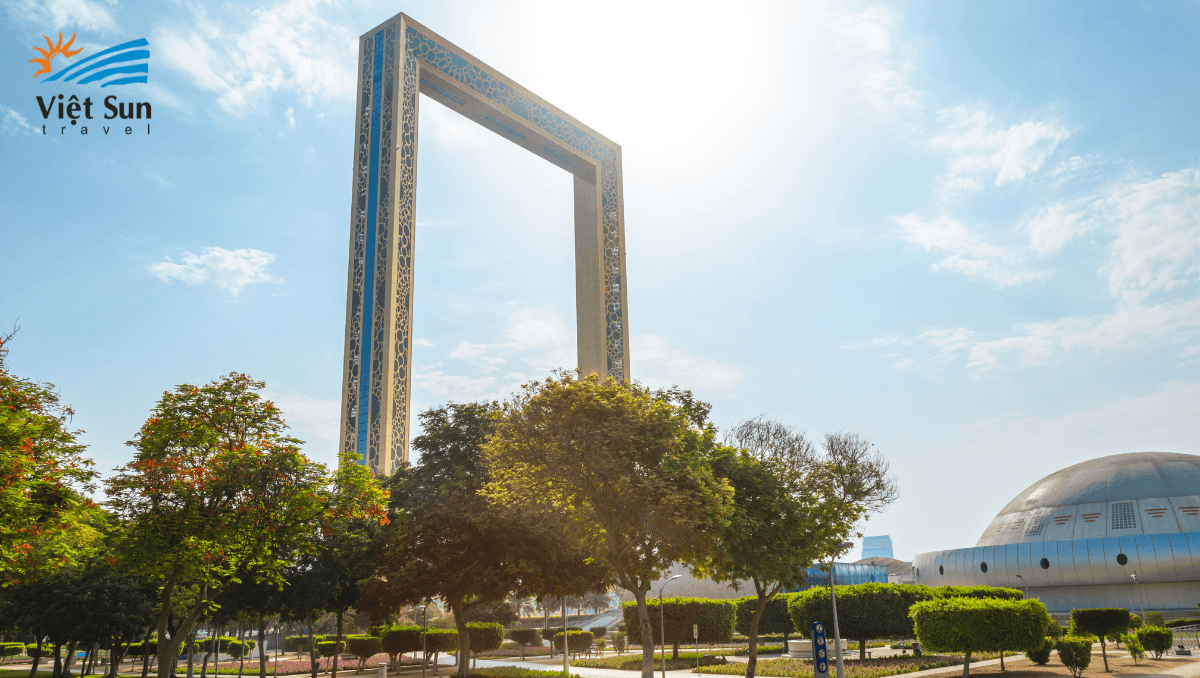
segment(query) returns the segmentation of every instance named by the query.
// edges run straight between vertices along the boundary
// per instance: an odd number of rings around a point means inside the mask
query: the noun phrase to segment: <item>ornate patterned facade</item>
[[[340,442],[342,449],[359,453],[360,462],[380,474],[388,474],[408,458],[416,179],[419,92],[519,145],[574,175],[578,358],[581,371],[628,380],[629,351],[620,147],[401,13],[360,37],[348,281],[344,371]]]

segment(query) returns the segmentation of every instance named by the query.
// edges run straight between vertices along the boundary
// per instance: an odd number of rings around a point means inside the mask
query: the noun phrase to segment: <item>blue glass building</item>
[[[881,558],[893,558],[893,551],[892,542],[889,535],[864,537],[862,544],[862,559]]]
[[[834,574],[838,586],[870,583],[888,583],[888,572],[886,567],[879,565],[847,563],[834,563]],[[805,586],[798,589],[792,589],[787,592],[803,590],[819,587],[828,587],[830,583],[829,573],[826,565],[814,565],[807,568]]]

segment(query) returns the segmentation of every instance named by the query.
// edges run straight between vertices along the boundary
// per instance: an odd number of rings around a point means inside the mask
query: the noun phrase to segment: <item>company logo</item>
[[[48,36],[43,35],[47,48],[35,47],[31,48],[42,54],[41,58],[30,59],[41,68],[34,74],[33,78],[50,73],[39,84],[56,81],[81,85],[96,83],[104,87],[148,82],[149,44],[145,38],[130,41],[105,49],[77,61],[55,72],[55,57],[61,55],[60,63],[82,52],[83,48],[71,50],[76,34],[63,46],[61,31],[56,45]]]

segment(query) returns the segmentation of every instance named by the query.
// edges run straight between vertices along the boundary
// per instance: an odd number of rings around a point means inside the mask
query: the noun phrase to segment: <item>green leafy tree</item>
[[[1121,639],[1125,646],[1126,650],[1137,666],[1140,661],[1145,659],[1145,649],[1135,634],[1122,634]]]
[[[418,466],[401,466],[385,484],[391,493],[391,522],[374,559],[376,570],[358,607],[379,622],[406,604],[414,604],[431,597],[442,598],[450,607],[458,634],[458,676],[466,678],[472,646],[467,621],[472,612],[494,602],[504,602],[510,593],[541,594],[547,586],[565,586],[571,589],[603,588],[607,584],[603,569],[592,565],[565,540],[553,538],[507,512],[495,510],[479,492],[490,479],[480,451],[492,426],[493,406],[478,403],[449,405],[421,413],[422,434],[413,439],[412,448],[422,454]]]
[[[976,652],[1015,650],[1025,651],[1039,647],[1044,642],[1049,616],[1044,605],[1037,600],[1019,600],[956,598],[944,598],[915,603],[910,610],[916,634],[921,643],[929,650],[964,653],[963,677],[969,676],[970,656]]]
[[[1060,660],[1068,669],[1074,678],[1079,678],[1091,663],[1091,648],[1093,640],[1091,637],[1079,637],[1067,635],[1057,641],[1056,646]]]
[[[707,644],[726,643],[732,639],[736,614],[736,607],[734,601],[710,599],[677,597],[663,599],[661,615],[659,611],[660,601],[653,599],[646,601],[655,622],[651,624],[653,635],[648,639],[641,635],[636,604],[632,602],[624,603],[622,609],[626,627],[630,630],[628,636],[631,643],[652,647],[660,643],[670,643],[673,648],[672,659],[677,659],[680,645],[692,642],[695,637],[693,631],[698,634],[698,642]]]
[[[563,372],[540,382],[530,382],[504,406],[485,452],[494,478],[487,491],[494,504],[526,510],[530,524],[553,525],[613,574],[620,586],[634,594],[642,637],[653,636],[645,598],[653,583],[676,561],[698,565],[708,561],[716,554],[716,540],[732,514],[732,488],[712,472],[715,430],[708,420],[709,406],[679,389],[653,391],[640,385]],[[653,671],[653,646],[643,645],[642,675],[650,678]]]
[[[168,637],[170,616],[181,617],[171,638],[189,637],[217,593],[247,572],[262,582],[281,583],[285,562],[279,555],[306,551],[325,507],[321,491],[326,479],[323,467],[308,460],[300,451],[301,441],[288,435],[281,411],[257,393],[266,385],[237,372],[200,387],[185,383],[162,397],[130,445],[135,449],[134,459],[107,481],[110,506],[128,527],[122,559],[129,569],[161,582],[158,636]],[[174,643],[158,643],[159,677],[166,678],[173,672],[177,648]],[[197,583],[200,594],[187,610],[175,610],[175,590],[187,581]]]
[[[832,557],[835,548],[852,535],[855,525],[895,501],[897,484],[888,475],[889,465],[869,442],[850,432],[825,435],[822,453],[817,451],[803,431],[762,417],[735,425],[714,457],[714,472],[734,487],[734,512],[721,538],[720,557],[713,559],[710,569],[718,580],[752,581],[758,603],[750,618],[746,634],[750,639],[747,678],[755,676],[759,626],[769,604],[784,588],[798,588],[804,583],[806,568],[813,562]]]
[[[1166,652],[1170,650],[1173,639],[1173,633],[1169,628],[1148,625],[1136,631],[1136,638],[1146,651],[1153,653],[1155,659],[1159,659]],[[1147,613],[1148,618],[1153,613]]]
[[[913,623],[908,611],[915,603],[932,596],[928,589],[921,587],[873,583],[837,587],[838,621],[841,634],[844,638],[859,640],[861,659],[865,659],[865,645],[867,640],[877,638],[903,638],[913,636]],[[793,624],[807,637],[814,622],[822,622],[829,628],[833,628],[831,596],[828,588],[822,587],[795,594],[788,603]]]
[[[68,429],[73,409],[62,405],[53,385],[19,377],[9,372],[5,361],[14,332],[0,338],[0,585],[11,585],[41,569],[78,564],[89,554],[79,547],[79,532],[86,529],[96,505],[82,493],[91,490],[96,473],[92,470],[93,462],[84,456],[85,446],[76,439],[82,431]]]
[[[1093,608],[1091,609],[1074,609],[1071,613],[1072,628],[1077,632],[1086,635],[1095,635],[1099,637],[1101,646],[1105,672],[1110,672],[1107,661],[1106,648],[1106,637],[1113,634],[1120,634],[1128,630],[1130,626],[1130,612],[1124,608]]]
[[[1030,649],[1026,651],[1026,656],[1037,665],[1044,665],[1048,663],[1052,651],[1055,645],[1055,639],[1050,636],[1046,636],[1042,645],[1034,649]]]

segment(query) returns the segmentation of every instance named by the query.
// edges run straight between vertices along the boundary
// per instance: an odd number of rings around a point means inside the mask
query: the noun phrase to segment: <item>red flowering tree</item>
[[[88,514],[95,511],[95,504],[83,494],[95,476],[91,460],[83,456],[84,446],[76,440],[80,431],[69,430],[68,424],[74,410],[61,404],[51,385],[17,377],[8,371],[5,365],[9,335],[0,337],[0,585],[18,583],[34,570],[76,563],[79,555],[77,532],[86,526]]]
[[[328,475],[324,466],[310,461],[300,451],[301,441],[289,435],[280,410],[258,394],[265,384],[235,372],[201,387],[185,384],[165,393],[130,445],[135,449],[134,459],[107,481],[110,507],[127,525],[122,555],[126,566],[161,582],[157,627],[159,638],[167,638],[169,617],[183,620],[173,631],[180,642],[194,631],[198,619],[221,589],[250,575],[263,584],[281,584],[284,565],[312,549],[326,513]],[[158,642],[159,678],[172,675],[179,642]],[[197,584],[203,593],[185,609],[173,609],[173,594],[181,584]]]

